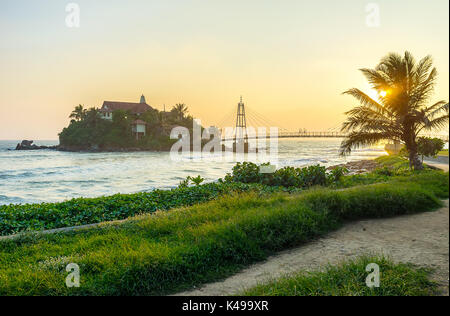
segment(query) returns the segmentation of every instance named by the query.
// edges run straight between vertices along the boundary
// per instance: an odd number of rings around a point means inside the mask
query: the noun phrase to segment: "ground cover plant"
[[[409,264],[395,263],[388,258],[381,256],[364,256],[351,260],[345,261],[337,265],[329,265],[323,270],[318,270],[310,272],[300,272],[278,278],[265,283],[260,284],[246,290],[241,294],[245,296],[430,296],[435,294],[436,290],[436,284],[429,279],[430,271],[425,269],[413,266]],[[368,274],[366,271],[366,266],[372,263],[376,263],[380,269],[380,286],[369,288],[366,284],[366,278]]]
[[[347,221],[363,218],[385,217],[437,209],[441,204],[434,192],[437,185],[423,186],[420,181],[429,184],[429,179],[422,180],[422,174],[418,174],[415,179],[402,183],[385,183],[355,187],[341,190],[325,189],[314,189],[295,194],[273,194],[263,197],[254,193],[225,196],[209,202],[166,212],[160,211],[153,215],[143,215],[120,224],[106,225],[101,228],[48,235],[24,235],[19,238],[0,241],[0,295],[159,295],[172,293],[224,277],[254,262],[259,261],[278,251],[301,244],[337,228]],[[81,284],[80,288],[67,288],[65,284],[67,273],[65,268],[68,263],[76,263],[80,266]]]
[[[146,213],[153,213],[159,210],[166,210],[182,206],[187,206],[208,201],[223,195],[233,193],[253,192],[266,193],[283,191],[283,188],[273,188],[260,185],[236,183],[210,183],[202,185],[190,186],[183,186],[170,190],[158,190],[133,194],[118,194],[111,196],[92,198],[78,198],[58,203],[48,203],[0,206],[0,235],[9,235],[22,232],[83,225],[123,219]],[[295,191],[294,187],[289,191]]]

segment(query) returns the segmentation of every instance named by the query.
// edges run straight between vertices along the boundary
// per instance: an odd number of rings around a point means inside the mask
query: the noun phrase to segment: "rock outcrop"
[[[56,149],[59,147],[57,146],[39,146],[32,143],[35,141],[31,140],[22,140],[22,142],[18,144],[17,143],[16,150],[32,150],[49,149]]]

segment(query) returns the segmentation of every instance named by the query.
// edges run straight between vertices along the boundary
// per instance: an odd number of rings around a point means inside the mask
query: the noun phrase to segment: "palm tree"
[[[183,119],[188,111],[187,105],[179,103],[173,107],[172,111],[175,112],[180,121],[183,120]]]
[[[420,132],[444,128],[449,122],[449,104],[445,101],[440,101],[430,106],[427,103],[432,94],[436,81],[437,73],[436,68],[432,67],[432,59],[429,55],[417,63],[409,52],[405,52],[404,56],[392,53],[383,58],[375,69],[360,69],[379,96],[377,101],[367,95],[360,90],[355,88],[349,90],[343,93],[353,96],[361,104],[346,113],[348,117],[342,127],[342,131],[348,133],[346,138],[341,145],[341,154],[344,155],[351,152],[352,148],[375,144],[382,140],[391,140],[403,143],[408,151],[410,166],[417,170],[424,168],[418,156],[416,140]]]
[[[87,110],[83,108],[85,107],[81,104],[75,107],[75,108],[70,115],[69,118],[76,119],[74,120],[80,121],[86,117]]]

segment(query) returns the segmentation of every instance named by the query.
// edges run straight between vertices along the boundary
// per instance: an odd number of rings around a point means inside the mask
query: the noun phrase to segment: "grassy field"
[[[430,271],[407,264],[396,264],[387,258],[380,256],[365,256],[356,259],[344,262],[338,265],[329,265],[324,269],[311,272],[301,272],[281,277],[248,289],[240,294],[246,296],[430,296],[435,294],[436,290],[436,284],[429,279]],[[370,263],[375,263],[379,266],[380,276],[380,282],[379,287],[375,287],[369,288],[366,284],[366,278],[368,274],[365,269]]]
[[[346,222],[362,218],[378,218],[434,210],[441,205],[439,198],[448,197],[448,175],[438,171],[428,171],[412,175],[392,177],[389,183],[360,186],[341,190],[325,189],[314,189],[289,195],[279,193],[263,196],[254,193],[225,196],[209,202],[169,211],[160,211],[152,215],[143,215],[121,224],[107,225],[103,228],[50,235],[26,235],[17,239],[0,241],[0,295],[158,295],[172,293],[224,277],[254,262],[259,261],[278,251],[298,245],[336,229]],[[78,263],[81,273],[81,288],[66,288],[65,281],[67,274],[65,268],[68,263]]]

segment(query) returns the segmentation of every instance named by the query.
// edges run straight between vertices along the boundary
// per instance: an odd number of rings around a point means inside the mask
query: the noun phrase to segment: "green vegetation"
[[[349,134],[341,144],[341,153],[346,154],[356,147],[376,144],[383,140],[391,140],[404,143],[409,154],[410,166],[417,170],[423,169],[423,165],[419,159],[417,138],[420,131],[429,131],[445,128],[449,120],[449,104],[445,101],[440,101],[432,105],[427,105],[432,93],[437,79],[437,71],[433,66],[431,56],[427,56],[417,63],[409,52],[405,52],[404,56],[392,53],[383,58],[374,69],[365,69],[361,70],[373,89],[377,91],[379,102],[373,99],[359,89],[353,88],[344,93],[356,98],[360,105],[346,113],[348,117],[341,130]]]
[[[225,178],[225,182],[250,183],[257,183],[270,186],[278,186],[289,187],[308,188],[313,186],[322,185],[322,186],[339,180],[345,173],[344,168],[337,168],[329,174],[326,173],[326,168],[319,165],[302,168],[286,167],[277,170],[273,173],[261,173],[261,167],[268,167],[271,165],[265,164],[259,166],[250,162],[245,162],[243,163],[238,163],[233,167],[232,174],[228,174]]]
[[[441,205],[439,200],[449,196],[449,173],[428,169],[418,172],[410,171],[407,160],[396,155],[378,158],[381,168],[369,174],[344,176],[345,170],[338,170],[335,174],[325,173],[325,183],[322,168],[299,169],[285,168],[264,185],[254,172],[256,166],[249,164],[236,166],[233,173],[218,183],[202,184],[202,177],[190,177],[173,190],[86,199],[77,199],[60,203],[1,206],[0,211],[0,223],[3,234],[19,231],[69,226],[120,219],[140,215],[124,222],[105,224],[98,228],[47,235],[28,233],[15,238],[0,241],[0,295],[156,295],[172,293],[224,277],[252,263],[263,259],[275,252],[306,242],[337,228],[345,222],[363,218],[378,218],[433,210]],[[66,288],[65,283],[65,266],[73,262],[81,266],[81,288]],[[298,179],[319,179],[329,187],[304,190],[308,185]],[[395,292],[395,284],[383,290],[385,294]],[[282,187],[290,181],[295,181],[296,187]],[[250,183],[233,182],[239,177]],[[401,271],[393,268],[394,273]]]
[[[430,296],[435,294],[436,288],[436,284],[429,280],[429,271],[421,268],[417,268],[409,264],[395,264],[390,260],[382,256],[365,256],[345,262],[335,266],[328,265],[324,271],[302,272],[282,277],[267,283],[258,285],[243,292],[243,295],[250,296]],[[368,274],[365,267],[371,263],[375,263],[379,265],[380,269],[380,287],[369,288],[366,284],[366,278]]]
[[[213,201],[167,212],[158,212],[153,215],[144,215],[120,224],[106,225],[101,228],[48,235],[26,235],[19,238],[0,241],[0,295],[155,295],[171,293],[223,277],[253,262],[261,260],[273,253],[302,243],[336,229],[346,221],[357,219],[399,215],[436,209],[441,203],[434,194],[435,186],[422,186],[421,182],[428,183],[429,179],[420,180],[423,175],[418,174],[416,178],[399,185],[395,183],[378,184],[341,190],[319,189],[291,195],[276,194],[262,197],[254,193],[223,197]],[[81,268],[81,288],[67,288],[65,284],[65,265],[76,262]],[[435,185],[446,186],[443,182]]]
[[[187,115],[187,107],[183,104],[178,104],[173,107],[172,112],[161,112],[155,109],[151,109],[140,116],[135,115],[129,111],[117,110],[112,113],[112,121],[102,119],[98,109],[94,108],[86,109],[81,105],[77,106],[69,117],[72,118],[70,125],[59,134],[61,148],[71,150],[108,150],[131,149],[159,150],[164,151],[168,151],[177,140],[170,140],[170,132],[174,126],[183,126],[188,128],[192,134],[193,120],[192,116]],[[146,136],[136,139],[132,133],[132,124],[137,118],[147,123],[146,132]]]
[[[424,157],[436,157],[440,151],[444,148],[445,142],[439,138],[420,137],[417,142],[418,144],[418,153],[422,158],[422,163],[424,159]]]
[[[282,188],[275,188],[259,185],[236,183],[211,183],[190,187],[186,184],[171,190],[158,190],[133,194],[118,194],[106,197],[90,198],[78,198],[59,203],[50,203],[0,206],[0,235],[8,235],[26,231],[32,231],[82,225],[122,219],[145,213],[152,213],[158,210],[168,210],[176,207],[187,206],[208,201],[226,194],[249,192],[250,191],[262,193],[281,192]],[[200,178],[193,178],[194,181],[200,181]],[[288,191],[294,191],[297,189],[293,188]]]

